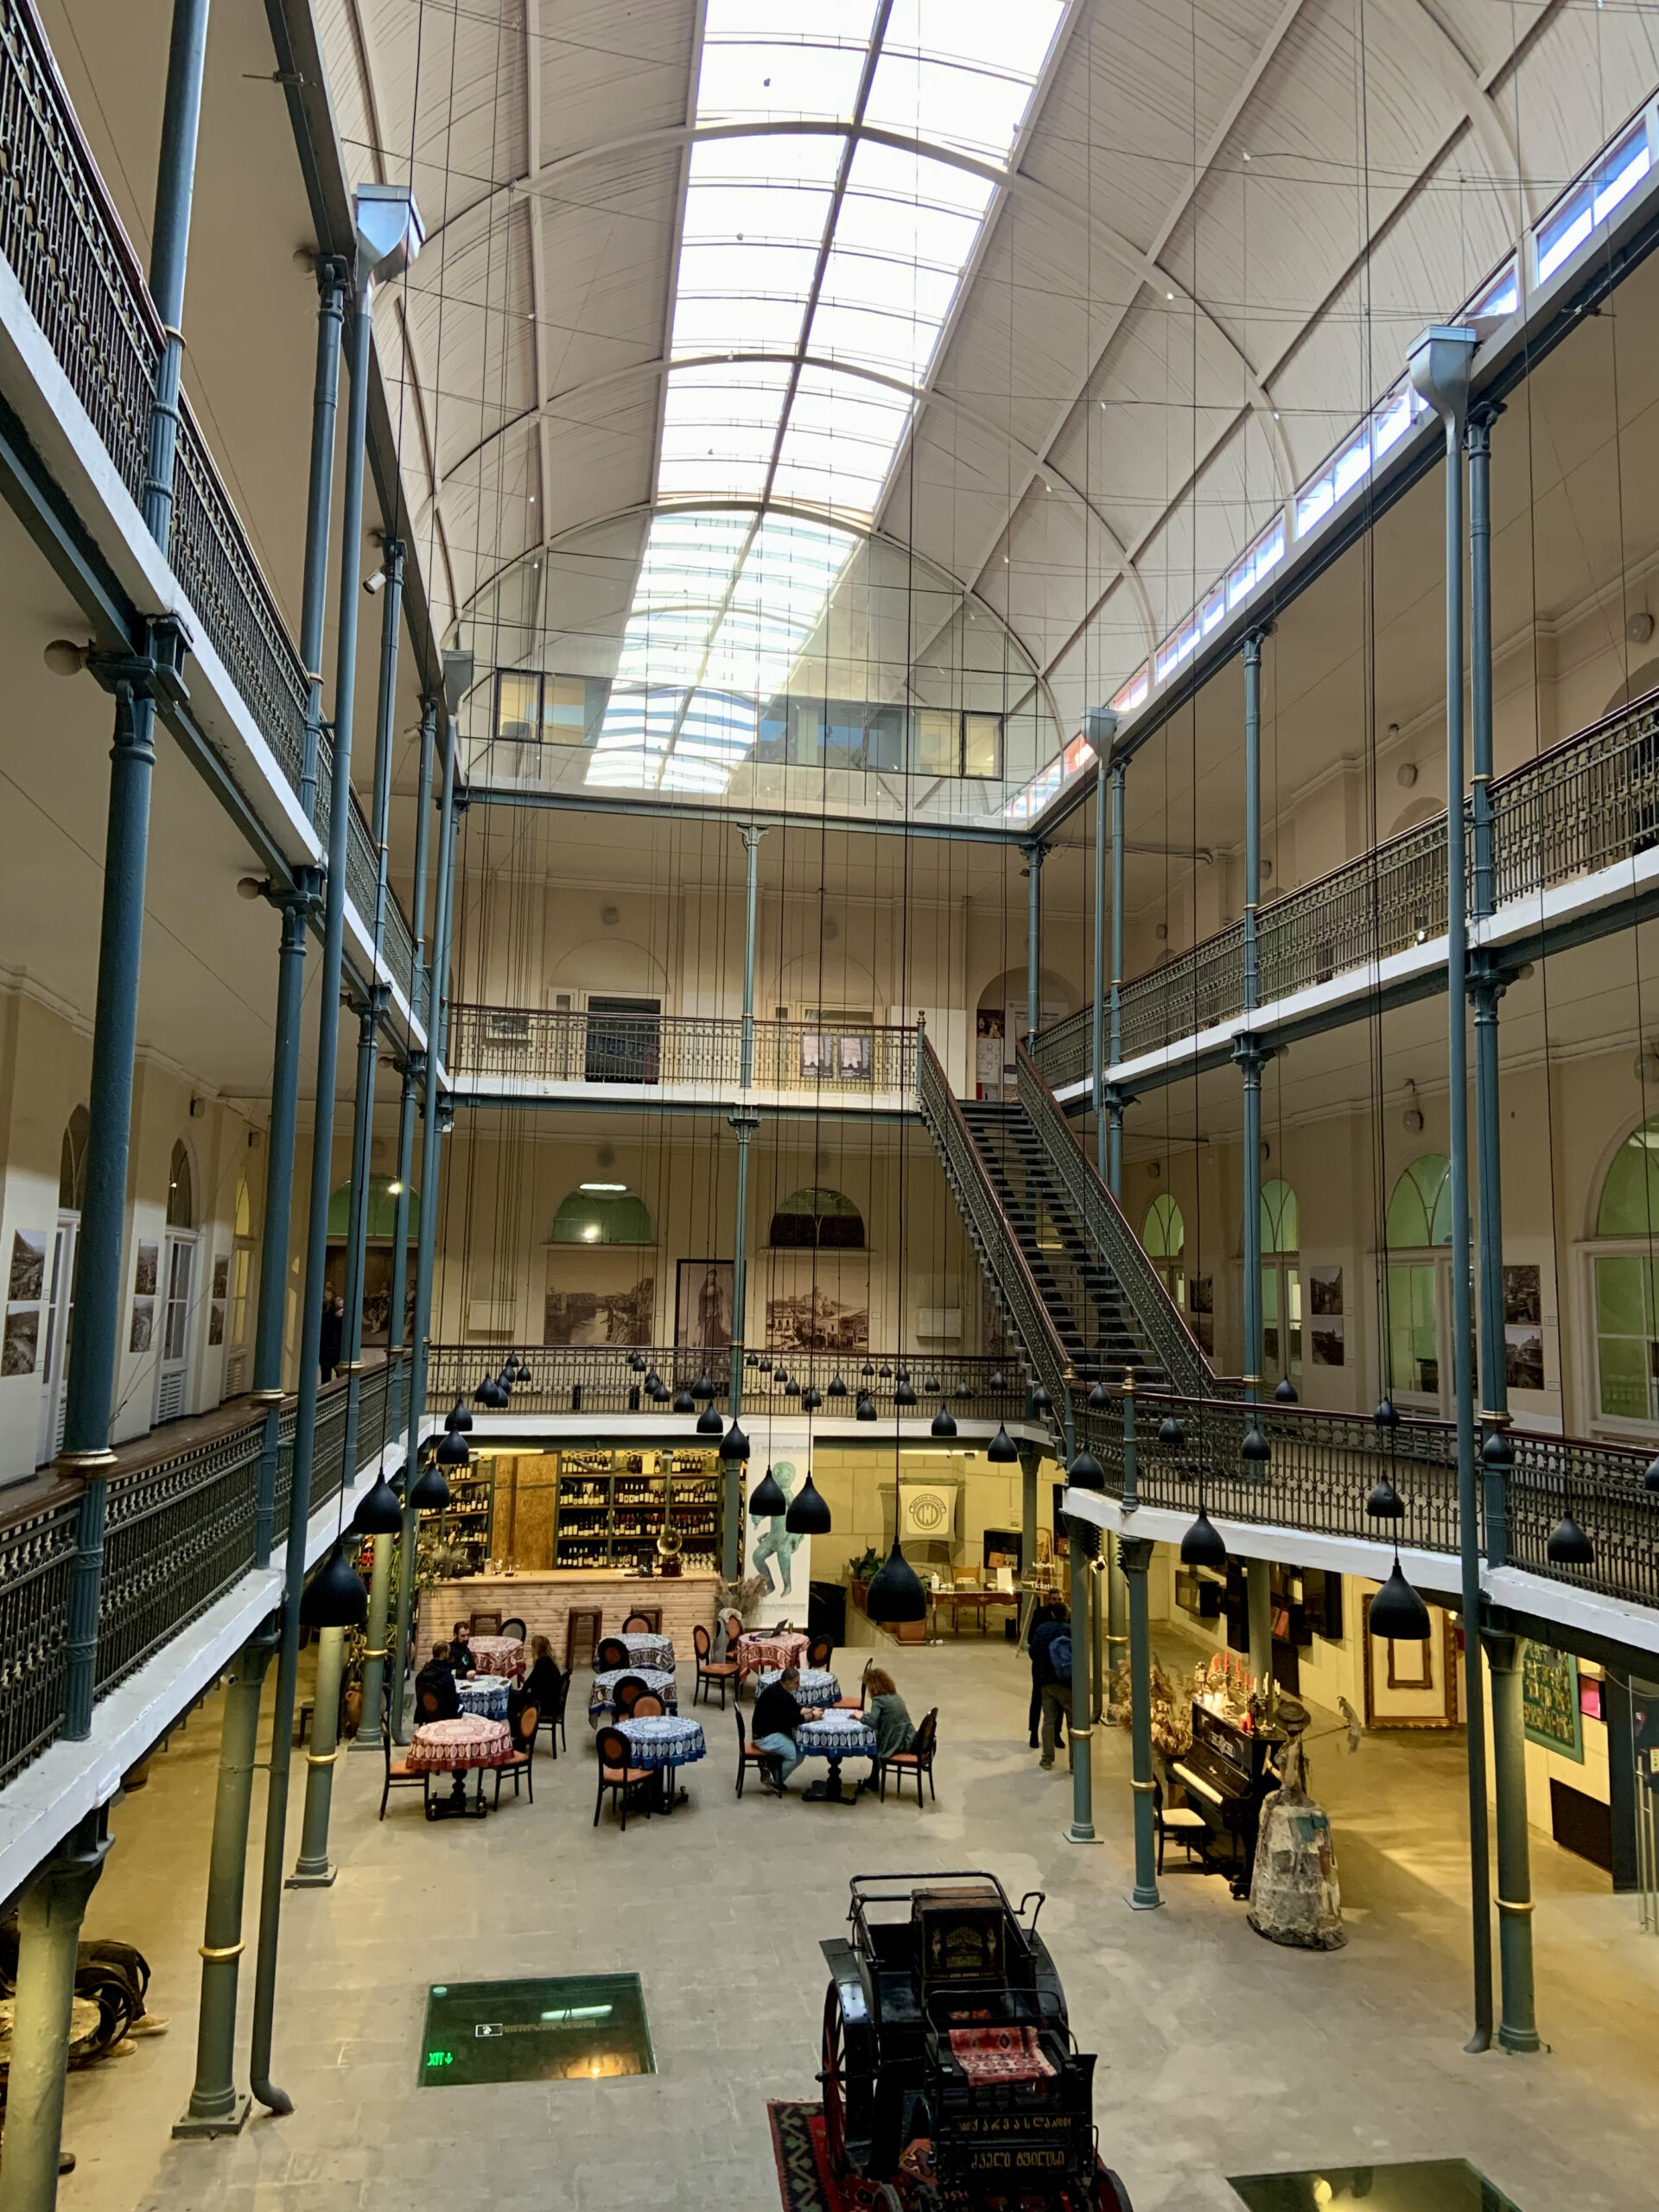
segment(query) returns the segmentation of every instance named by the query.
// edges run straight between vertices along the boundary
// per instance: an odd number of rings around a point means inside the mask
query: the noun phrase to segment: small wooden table
[[[980,1587],[960,1587],[931,1593],[935,1612],[947,1605],[952,1608],[953,1633],[960,1634],[960,1611],[964,1605],[978,1613],[980,1633],[984,1636],[988,1631],[988,1612],[994,1606],[1016,1610],[1019,1601],[1018,1593]]]

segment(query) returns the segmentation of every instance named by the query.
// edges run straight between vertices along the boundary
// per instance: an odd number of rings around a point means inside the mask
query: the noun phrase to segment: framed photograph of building
[[[734,1264],[731,1260],[683,1259],[677,1262],[675,1345],[704,1351],[724,1350],[732,1344]]]
[[[34,1374],[37,1361],[40,1319],[39,1305],[29,1305],[7,1309],[3,1344],[0,1347],[0,1376],[11,1377]]]
[[[1504,1321],[1509,1325],[1523,1325],[1536,1328],[1541,1325],[1541,1270],[1537,1265],[1505,1265],[1503,1268]]]
[[[1335,1266],[1315,1266],[1307,1270],[1309,1312],[1315,1317],[1344,1315],[1345,1310],[1344,1300],[1344,1270]]]
[[[548,1249],[543,1343],[560,1346],[625,1345],[642,1348],[653,1344],[657,1281],[654,1253],[635,1249],[585,1249],[580,1246],[556,1245]]]
[[[9,1300],[23,1302],[39,1300],[44,1296],[47,1239],[44,1232],[14,1232],[8,1292]]]

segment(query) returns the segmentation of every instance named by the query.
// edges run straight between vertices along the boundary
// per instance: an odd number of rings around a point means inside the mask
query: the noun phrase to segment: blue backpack
[[[1069,1685],[1071,1680],[1072,1661],[1072,1646],[1070,1633],[1066,1630],[1055,1637],[1048,1646],[1049,1664],[1053,1676],[1058,1682]]]

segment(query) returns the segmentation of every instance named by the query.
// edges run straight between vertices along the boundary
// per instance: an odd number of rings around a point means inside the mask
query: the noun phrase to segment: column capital
[[[1484,454],[1490,451],[1491,431],[1499,416],[1505,411],[1503,403],[1496,399],[1483,399],[1471,406],[1466,421],[1465,440],[1466,452]]]
[[[760,840],[766,833],[769,825],[757,823],[746,823],[739,825],[740,832],[746,851],[752,854],[757,850]]]
[[[1052,849],[1049,842],[1039,837],[1032,837],[1020,840],[1020,849],[1033,869],[1039,869]]]
[[[1506,961],[1497,950],[1478,946],[1468,952],[1465,976],[1466,992],[1471,1001],[1487,1011],[1495,1008],[1497,999],[1522,975],[1526,964]]]
[[[1139,1096],[1121,1085],[1108,1084],[1103,1086],[1102,1099],[1109,1111],[1121,1114],[1137,1103]]]
[[[1513,1632],[1482,1626],[1479,1637],[1490,1668],[1494,1674],[1509,1675],[1520,1666],[1527,1638]]]
[[[742,1141],[747,1142],[760,1129],[761,1117],[756,1113],[736,1112],[728,1116],[728,1125]]]
[[[1235,1065],[1242,1070],[1248,1080],[1259,1077],[1262,1069],[1274,1057],[1276,1047],[1249,1033],[1234,1036],[1230,1056]]]
[[[1260,665],[1263,642],[1273,633],[1275,625],[1269,618],[1251,627],[1245,634],[1241,645],[1241,655],[1246,665]]]
[[[1154,1539],[1120,1535],[1118,1540],[1118,1554],[1119,1562],[1126,1574],[1144,1574],[1148,1568],[1154,1548]]]

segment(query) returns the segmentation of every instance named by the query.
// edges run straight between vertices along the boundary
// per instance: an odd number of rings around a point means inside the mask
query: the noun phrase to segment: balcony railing
[[[135,503],[142,505],[152,404],[164,334],[136,257],[85,141],[29,0],[0,0],[0,248],[35,317]],[[181,406],[169,560],[203,628],[293,791],[301,790],[308,690],[304,667],[188,401]],[[375,851],[353,803],[352,899],[371,928],[375,910]],[[389,971],[415,1001],[408,924],[389,902],[385,945]],[[333,782],[331,748],[321,736],[315,829],[326,843]],[[369,853],[369,888],[365,904],[360,847]]]
[[[741,1087],[743,1024],[741,1019],[601,1012],[551,1012],[461,1003],[449,1009],[446,1063],[454,1088],[483,1085],[525,1091],[542,1084],[622,1084],[736,1091]],[[906,1027],[757,1021],[753,1024],[751,1088],[839,1100],[914,1098],[917,1033]]]
[[[956,1418],[999,1422],[1019,1418],[1025,1396],[1012,1363],[988,1358],[854,1349],[804,1351],[775,1347],[747,1354],[742,1397],[744,1421],[763,1417],[854,1420],[860,1394],[868,1393],[883,1423],[897,1419],[932,1419],[943,1400]],[[654,1370],[671,1394],[693,1388],[705,1373],[715,1389],[715,1404],[722,1413],[729,1402],[729,1352],[686,1347],[534,1346],[516,1351],[516,1359],[530,1374],[513,1386],[508,1411],[515,1414],[642,1414],[661,1418],[693,1441],[691,1416],[672,1414],[670,1403],[653,1402],[645,1386]],[[429,1346],[427,1410],[445,1414],[458,1396],[470,1404],[480,1381],[505,1364],[508,1346],[476,1344]],[[894,1403],[903,1375],[917,1395],[916,1404]],[[818,1392],[822,1405],[804,1407],[804,1393]]]
[[[103,1697],[238,1582],[254,1566],[258,1468],[264,1430],[263,1416],[184,1450],[167,1451],[165,1430],[154,1439],[154,1455],[117,1471],[110,1478],[96,1661],[96,1695]],[[75,1551],[79,1488],[66,1485],[62,1491],[0,1527],[0,1784],[9,1780],[56,1738],[60,1728],[64,1691],[69,1575]],[[392,1437],[402,1395],[402,1359],[365,1376],[359,1398],[358,1471],[377,1461]],[[325,1393],[319,1410],[310,1502],[314,1512],[342,1488],[346,1385],[340,1382]],[[276,1526],[284,1529],[291,1487],[294,1407],[282,1409]]]
[[[1659,837],[1659,695],[1655,693],[1578,734],[1492,784],[1494,898],[1498,907],[1610,865]],[[1446,911],[1446,823],[1443,813],[1265,908],[1258,919],[1260,1001],[1268,1003],[1389,958],[1444,932]],[[1122,988],[1119,1059],[1127,1061],[1202,1033],[1243,1012],[1243,927],[1237,924]],[[1091,1076],[1091,1013],[1087,1007],[1037,1038],[1033,1056],[1046,1081],[1057,1090]],[[1470,896],[1473,893],[1473,837],[1467,842]]]

